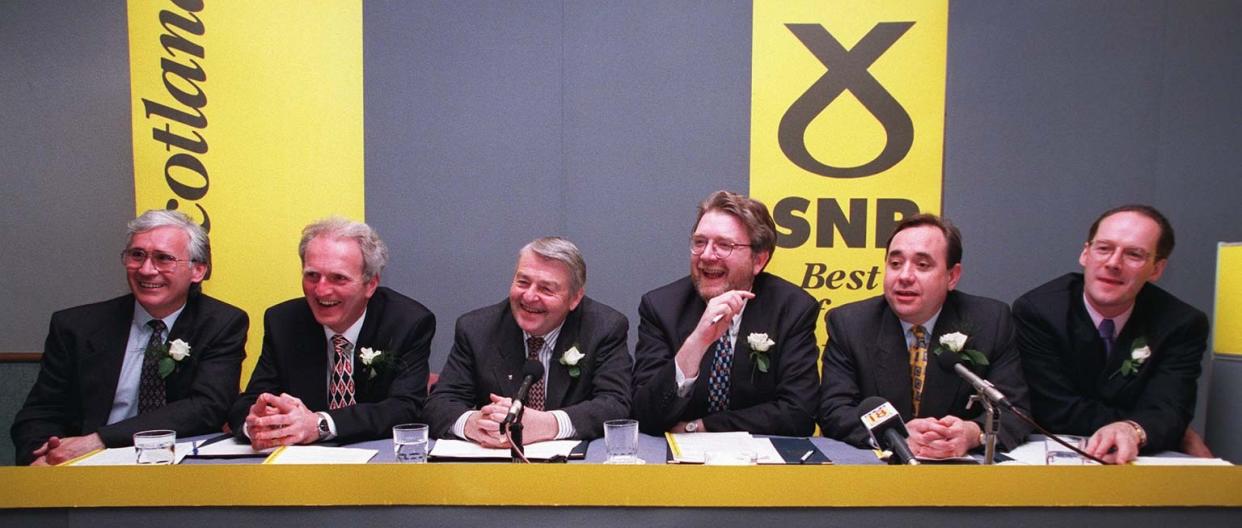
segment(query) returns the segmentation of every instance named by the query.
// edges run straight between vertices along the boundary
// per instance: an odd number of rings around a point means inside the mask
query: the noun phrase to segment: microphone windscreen
[[[878,396],[872,396],[863,400],[858,407],[860,419],[867,414],[884,405],[889,402],[885,398]]]
[[[525,364],[523,368],[523,378],[530,377],[535,381],[537,381],[543,377],[544,371],[542,364],[538,360],[530,359]]]

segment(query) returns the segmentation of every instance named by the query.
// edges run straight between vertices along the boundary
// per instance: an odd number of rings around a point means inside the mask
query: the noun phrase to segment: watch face
[[[686,424],[685,428],[686,432],[690,432],[692,433],[697,431],[698,425],[697,421],[691,421]]]

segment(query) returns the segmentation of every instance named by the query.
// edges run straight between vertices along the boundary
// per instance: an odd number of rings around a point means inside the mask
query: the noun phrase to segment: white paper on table
[[[485,448],[473,442],[449,439],[437,440],[430,454],[431,457],[444,458],[483,459],[507,459],[511,458],[510,450],[506,448],[501,449]],[[582,442],[578,440],[556,440],[529,444],[525,446],[525,455],[528,459],[537,460],[546,460],[559,456],[568,457],[573,449]]]
[[[1035,441],[1029,441],[1004,454],[1014,460],[1011,462],[1002,462],[1006,464],[1041,465],[1046,465],[1046,450],[1044,440],[1040,439]]]
[[[270,454],[277,448],[269,448],[255,451],[249,443],[242,442],[236,438],[229,438],[206,445],[200,445],[196,456],[203,456],[207,457],[216,456],[265,456]]]
[[[676,447],[672,450],[674,463],[703,463],[706,459],[706,453],[755,453],[757,462],[763,464],[784,464],[785,462],[767,438],[755,438],[748,432],[709,432],[705,433],[671,433],[667,435],[671,445]]]
[[[1184,465],[1189,466],[1231,466],[1231,462],[1218,458],[1173,457],[1145,456],[1139,456],[1132,464],[1139,465],[1178,466]]]
[[[63,465],[78,466],[102,466],[137,465],[137,455],[134,446],[103,449],[92,454]],[[175,451],[173,464],[179,464],[193,449],[193,442],[181,442],[175,444]]]
[[[377,450],[371,449],[319,446],[310,446],[292,445],[280,448],[265,460],[264,464],[365,464],[379,452]]]

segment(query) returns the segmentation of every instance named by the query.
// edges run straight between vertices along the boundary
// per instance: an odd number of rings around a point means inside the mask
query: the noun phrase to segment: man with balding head
[[[535,361],[544,374],[530,389],[522,419],[524,444],[553,439],[591,439],[602,436],[604,421],[628,416],[630,403],[631,360],[626,344],[629,321],[617,311],[585,295],[586,266],[578,247],[562,237],[545,237],[534,240],[520,250],[507,300],[467,313],[457,320],[453,348],[427,407],[432,434],[438,438],[463,438],[494,449],[511,445],[500,427],[513,402],[511,398],[520,386],[525,364]]]
[[[429,347],[435,331],[435,317],[423,304],[379,284],[388,256],[388,248],[368,224],[332,217],[305,227],[299,248],[303,295],[269,308],[265,314],[263,350],[246,390],[233,406],[228,418],[235,433],[257,449],[330,440],[349,442],[389,437],[392,426],[421,418],[427,392]]]

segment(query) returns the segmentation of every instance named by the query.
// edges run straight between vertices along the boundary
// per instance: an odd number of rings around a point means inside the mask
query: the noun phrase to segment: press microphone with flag
[[[1015,410],[1013,405],[991,382],[980,377],[964,365],[956,353],[944,352],[937,355],[936,361],[942,370],[955,373],[973,386],[977,392],[981,394],[993,403],[997,403],[1011,411]]]
[[[911,452],[907,443],[908,432],[900,415],[893,405],[884,398],[877,396],[873,396],[864,400],[860,405],[860,419],[870,434],[873,440],[879,447],[892,453],[892,460],[899,464],[907,465],[916,465],[920,463]]]
[[[507,414],[501,425],[502,428],[517,421],[528,395],[530,388],[544,376],[544,370],[542,365],[538,360],[530,359],[525,364],[523,368],[523,378],[520,386],[514,398]]]

